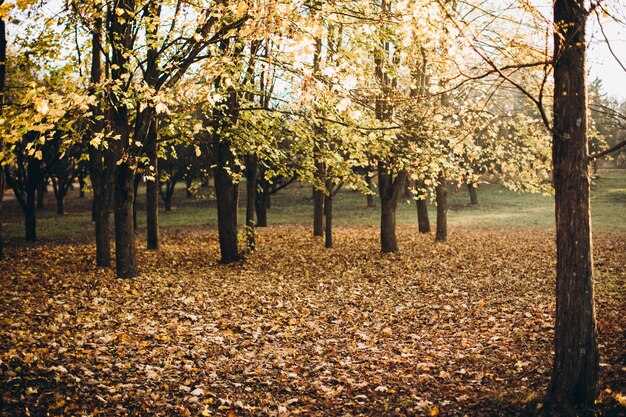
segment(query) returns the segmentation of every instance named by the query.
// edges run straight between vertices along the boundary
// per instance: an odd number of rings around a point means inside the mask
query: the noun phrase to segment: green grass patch
[[[535,228],[548,229],[554,228],[554,197],[536,193],[516,193],[496,184],[482,184],[478,190],[479,205],[470,205],[467,189],[451,186],[449,192],[449,224],[455,226],[488,228],[495,227]],[[594,230],[626,232],[626,170],[601,170],[595,179],[592,188],[592,216]],[[38,213],[38,235],[41,241],[91,239],[93,228],[90,217],[91,201],[90,195],[82,199],[77,198],[77,191],[72,191],[66,203],[68,214],[58,217],[54,212],[54,202],[52,192],[47,197],[46,208]],[[160,224],[165,231],[169,228],[182,228],[215,227],[217,222],[215,201],[208,197],[208,189],[198,198],[186,199],[182,188],[176,191],[173,210],[169,212],[160,211]],[[272,206],[268,213],[268,224],[311,224],[313,210],[311,187],[305,184],[296,183],[272,197]],[[365,196],[357,192],[344,189],[334,197],[334,224],[339,226],[352,225],[376,225],[380,222],[379,201],[375,196],[376,208],[367,208]],[[15,200],[9,198],[4,202],[3,219],[3,234],[8,244],[19,244],[23,238],[23,217]],[[400,228],[405,224],[417,224],[416,202],[404,199],[398,204],[397,219]],[[144,189],[140,188],[138,199],[138,213],[139,233],[145,229]],[[436,216],[436,206],[429,204],[430,222],[434,228]],[[240,204],[240,220],[245,219],[244,205]],[[245,187],[242,186],[241,202],[245,197]]]

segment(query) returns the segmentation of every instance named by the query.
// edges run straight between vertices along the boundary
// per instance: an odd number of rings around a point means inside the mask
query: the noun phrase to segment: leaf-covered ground
[[[160,253],[140,250],[141,278],[117,281],[112,271],[93,268],[93,246],[81,244],[13,248],[0,268],[0,415],[253,415],[507,415],[536,413],[549,380],[554,308],[554,264],[553,235],[549,231],[453,229],[449,244],[434,244],[432,236],[420,236],[411,227],[400,232],[401,254],[380,255],[376,228],[341,228],[336,231],[336,249],[327,250],[302,226],[269,227],[259,232],[259,249],[238,265],[218,266],[216,235],[208,231],[169,233]],[[602,402],[598,413],[608,415],[624,413],[618,401],[626,383],[625,330],[626,239],[620,234],[599,234],[595,239],[598,320],[601,349]]]

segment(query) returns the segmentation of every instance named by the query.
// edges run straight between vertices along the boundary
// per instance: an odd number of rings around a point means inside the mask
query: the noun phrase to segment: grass
[[[554,227],[554,196],[526,193],[516,193],[496,184],[485,184],[478,189],[479,205],[471,206],[466,189],[456,190],[451,186],[449,194],[449,222],[451,226],[490,228],[514,227],[550,229]],[[592,187],[592,209],[594,230],[626,232],[624,217],[626,210],[626,170],[601,170]],[[58,217],[54,212],[53,195],[48,195],[47,208],[38,212],[38,235],[41,241],[75,239],[81,237],[91,237],[92,225],[90,219],[90,198],[78,199],[75,191],[66,202],[68,215]],[[173,210],[169,212],[160,211],[160,223],[163,229],[184,228],[215,227],[217,221],[215,201],[205,196],[198,199],[185,199],[183,189],[177,191]],[[310,185],[296,183],[272,197],[272,207],[268,212],[268,224],[310,224],[312,220],[312,203]],[[366,198],[357,192],[343,189],[334,199],[334,223],[339,226],[352,225],[377,225],[379,221],[379,209],[366,207]],[[23,219],[16,201],[7,199],[4,203],[3,220],[3,234],[8,244],[19,244],[23,237]],[[412,201],[403,200],[398,206],[397,221],[400,226],[416,223],[416,208]],[[138,201],[140,232],[145,226],[143,192],[141,188]],[[429,206],[431,222],[434,226],[436,216],[434,203]],[[240,206],[240,219],[244,218],[244,209]]]

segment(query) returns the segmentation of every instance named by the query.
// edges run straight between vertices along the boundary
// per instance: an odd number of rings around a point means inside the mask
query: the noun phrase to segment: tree
[[[555,0],[554,5],[554,73],[553,175],[555,195],[557,263],[556,306],[556,319],[554,344],[555,352],[549,395],[550,400],[561,406],[592,406],[598,394],[599,359],[594,297],[590,199],[589,163],[587,128],[587,97],[585,28],[588,13],[582,0]]]
[[[0,16],[0,117],[3,113],[5,95],[6,65],[6,55],[7,43],[5,23],[5,16]],[[4,181],[4,171],[2,168],[3,162],[0,158],[0,260],[2,260],[4,256],[2,230],[2,222],[3,212],[2,202],[4,194],[4,190],[5,186]],[[0,151],[3,147],[3,140],[0,136]],[[4,5],[4,0],[0,0],[0,6]]]

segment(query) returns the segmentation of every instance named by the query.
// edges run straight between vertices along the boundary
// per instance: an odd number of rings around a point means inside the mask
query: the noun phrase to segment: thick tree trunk
[[[381,205],[381,227],[380,231],[381,243],[381,249],[383,253],[397,252],[399,249],[396,234],[396,214],[397,204],[403,190],[407,174],[404,170],[400,172],[394,177],[393,173],[381,163],[379,163],[378,173],[379,185],[379,190]]]
[[[220,263],[226,264],[234,262],[240,259],[238,248],[238,231],[237,218],[238,194],[238,185],[234,183],[230,174],[224,170],[225,165],[218,165],[214,170],[214,181],[217,201],[218,217],[218,227],[221,257]],[[226,154],[230,154],[230,150],[222,149],[221,153]],[[219,148],[227,148],[228,144],[222,143]]]
[[[397,252],[399,248],[398,247],[396,232],[396,213],[397,203],[390,199],[381,199],[381,245],[383,253]]]
[[[478,203],[478,199],[476,187],[475,188],[474,184],[468,183],[467,185],[470,198],[470,203],[473,205],[477,205]]]
[[[155,179],[146,181],[146,215],[147,237],[147,249],[152,250],[158,250],[160,245],[159,238],[158,203],[158,167],[157,144],[157,122],[156,117],[152,121],[149,129],[146,148],[146,153],[153,170],[151,174]]]
[[[253,250],[255,249],[255,216],[257,196],[257,186],[258,164],[255,156],[248,156],[246,159],[246,229],[247,245],[248,249]]]
[[[592,246],[590,204],[590,190],[587,127],[586,54],[585,26],[587,13],[582,0],[555,0],[554,7],[555,32],[553,158],[553,174],[555,197],[557,261],[556,294],[556,318],[554,348],[555,354],[551,381],[548,396],[552,402],[567,409],[571,407],[592,407],[598,394],[599,359],[594,299]]]
[[[437,221],[436,230],[436,241],[447,241],[447,214],[448,208],[447,195],[448,197],[447,181],[444,177],[440,177],[439,182],[436,188]]]
[[[136,255],[133,225],[134,176],[134,171],[125,160],[116,167],[115,178],[114,208],[115,216],[116,265],[117,278],[131,278],[137,276],[138,272],[136,262]]]
[[[431,231],[429,219],[428,214],[428,201],[426,197],[416,200],[417,213],[418,221],[418,227],[419,233],[424,233],[422,234],[428,233]]]

